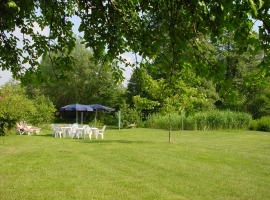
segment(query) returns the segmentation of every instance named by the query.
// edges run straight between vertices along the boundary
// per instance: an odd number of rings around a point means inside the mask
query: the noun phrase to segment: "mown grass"
[[[270,199],[270,134],[265,132],[245,131],[172,131],[172,143],[168,143],[168,131],[159,129],[145,129],[135,128],[122,130],[106,130],[104,140],[81,140],[66,138],[52,138],[50,131],[42,131],[40,136],[13,135],[0,138],[0,177],[0,199],[130,199],[244,199]]]

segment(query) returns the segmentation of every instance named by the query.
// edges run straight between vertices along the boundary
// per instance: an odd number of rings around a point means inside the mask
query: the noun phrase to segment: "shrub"
[[[167,115],[165,115],[158,113],[154,114],[152,114],[147,121],[146,120],[145,126],[149,128],[165,129],[169,129],[169,116]],[[173,113],[171,116],[171,120],[172,130],[178,130],[182,129],[182,116],[177,113]]]
[[[196,114],[196,119],[195,117],[196,123],[196,128],[197,130],[201,130],[205,129],[205,128],[207,125],[207,116],[205,112],[198,112],[200,113]]]
[[[29,121],[34,114],[36,113],[36,109],[32,100],[29,99],[25,92],[24,88],[20,87],[18,83],[11,81],[4,85],[0,88],[0,92],[2,97],[0,100],[0,135],[8,135],[14,133],[15,127],[16,122],[25,121]]]
[[[265,116],[267,117],[262,117],[261,119],[257,120],[257,129],[255,130],[261,131],[270,132],[270,116]]]
[[[48,126],[51,121],[53,121],[54,117],[54,112],[55,114],[56,110],[52,102],[49,98],[44,96],[45,95],[39,95],[41,96],[36,96],[34,100],[34,105],[36,108],[37,112],[33,115],[33,119],[31,121],[35,124],[39,126],[42,124],[46,124]]]
[[[184,120],[184,130],[211,130],[232,129],[247,129],[252,119],[251,115],[247,113],[236,112],[228,111],[221,111],[216,110],[212,111],[204,112],[199,112],[194,115],[185,117]],[[150,116],[146,123],[146,127],[153,128],[160,128],[169,129],[169,119],[168,115],[155,114]],[[182,118],[180,114],[175,113],[171,116],[172,128],[174,130],[178,130],[182,129]]]
[[[196,130],[196,122],[195,117],[191,116],[184,118],[184,129],[187,130]]]
[[[252,120],[249,126],[249,130],[258,130],[258,121],[256,120]]]
[[[209,129],[216,130],[227,128],[223,125],[225,125],[226,117],[226,113],[224,112],[219,111],[215,110],[216,111],[211,111],[207,113],[206,114],[206,122],[208,123],[205,125],[209,127]]]
[[[121,127],[126,127],[130,124],[136,124],[137,127],[141,127],[143,126],[142,117],[142,112],[136,109],[128,107],[127,104],[123,104],[121,108]],[[117,114],[117,119],[118,117],[118,112]]]

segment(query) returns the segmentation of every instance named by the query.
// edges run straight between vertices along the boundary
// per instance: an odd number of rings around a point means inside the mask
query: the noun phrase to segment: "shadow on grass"
[[[55,137],[51,135],[53,134],[46,134],[36,135],[36,134],[33,136],[37,136],[50,137]]]
[[[104,143],[102,144],[111,143],[124,143],[128,144],[135,143],[153,143],[149,141],[141,141],[125,140],[94,140],[96,139],[90,140],[80,140],[82,139],[79,140],[77,141],[82,143],[89,144],[87,143],[96,144],[100,144]]]
[[[75,136],[72,140],[70,137],[63,137],[61,138],[52,136],[52,134],[42,134],[40,135],[33,135],[36,136],[45,137],[49,137],[57,139],[67,139],[83,143],[84,143],[88,144],[87,143],[97,144],[116,143],[124,143],[128,144],[135,143],[154,143],[150,141],[143,141],[127,140],[110,140],[102,139],[104,140],[100,139],[91,139],[93,140],[85,139],[85,140],[81,138],[79,139],[78,140]]]

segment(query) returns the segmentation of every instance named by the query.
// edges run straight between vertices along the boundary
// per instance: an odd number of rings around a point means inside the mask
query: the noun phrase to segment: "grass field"
[[[246,200],[255,199],[262,200],[270,199],[270,134],[266,132],[236,131],[172,131],[172,143],[168,143],[168,130],[135,128],[122,130],[105,130],[105,140],[82,140],[66,138],[55,138],[51,136],[51,131],[42,131],[40,136],[14,135],[0,138],[0,200],[15,199],[64,199],[106,199],[110,200],[115,199],[207,199],[220,200],[241,199]]]

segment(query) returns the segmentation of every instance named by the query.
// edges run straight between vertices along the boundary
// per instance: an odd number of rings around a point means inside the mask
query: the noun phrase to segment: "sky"
[[[5,70],[5,71],[0,70],[0,86],[4,84],[10,80],[12,75],[10,71]]]
[[[10,71],[4,71],[0,70],[0,86],[4,84],[12,78],[12,75]],[[133,69],[131,67],[127,67],[121,66],[124,70],[123,74],[125,78],[125,80],[123,83],[124,86],[126,86],[132,74]],[[72,21],[74,24],[73,28],[73,32],[77,35],[82,35],[82,33],[79,33],[78,30],[80,24],[80,20],[78,17],[74,17],[73,16]],[[131,53],[126,53],[121,55],[122,57],[126,58],[127,61],[131,63],[131,64],[135,62],[135,56]],[[44,34],[44,35],[48,35],[48,29],[41,30],[40,27],[39,28],[37,24],[34,28],[34,30]],[[20,31],[17,27],[15,30],[14,36],[15,35],[20,38],[22,38],[22,34],[20,34]],[[258,32],[258,26],[262,25],[261,24],[259,21],[255,23],[254,30]],[[18,45],[23,45],[19,43],[18,43]]]

